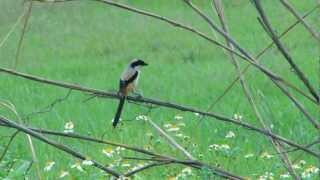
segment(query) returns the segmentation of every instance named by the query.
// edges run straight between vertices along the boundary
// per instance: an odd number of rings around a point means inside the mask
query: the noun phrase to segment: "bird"
[[[120,95],[120,99],[119,102],[115,116],[113,120],[113,126],[115,129],[119,121],[122,111],[126,98],[127,97],[129,93],[134,92],[137,85],[140,73],[140,69],[144,66],[147,66],[148,64],[142,60],[137,58],[134,58],[129,64],[126,68],[121,75],[119,83],[119,88],[118,95]]]

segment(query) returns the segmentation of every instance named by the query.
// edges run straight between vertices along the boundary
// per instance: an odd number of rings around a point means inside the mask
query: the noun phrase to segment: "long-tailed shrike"
[[[120,118],[124,103],[126,98],[129,93],[134,91],[137,85],[141,67],[144,66],[149,65],[140,59],[133,59],[128,66],[121,75],[120,80],[119,92],[118,92],[121,97],[119,103],[113,122],[113,127],[115,128]]]

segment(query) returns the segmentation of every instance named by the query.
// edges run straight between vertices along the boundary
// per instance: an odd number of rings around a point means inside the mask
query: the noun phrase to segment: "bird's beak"
[[[149,65],[148,64],[144,62],[142,65],[145,66]]]

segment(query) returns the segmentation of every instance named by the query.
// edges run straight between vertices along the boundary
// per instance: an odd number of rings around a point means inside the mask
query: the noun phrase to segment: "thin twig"
[[[147,120],[154,129],[156,129],[159,134],[167,140],[169,144],[170,144],[174,147],[179,150],[184,154],[185,154],[186,157],[191,160],[195,160],[195,158],[186,150],[180,145],[171,137],[163,130],[156,124],[150,119]]]
[[[202,167],[206,167],[212,170],[212,173],[226,178],[233,179],[243,179],[242,177],[232,174],[220,168],[210,166],[201,162],[190,160],[179,160],[175,158],[165,155],[161,155],[153,152],[138,148],[129,146],[124,144],[115,143],[107,141],[100,140],[93,138],[72,133],[65,133],[47,130],[42,129],[30,128],[21,125],[23,128],[22,132],[29,133],[33,133],[32,137],[33,136],[38,139],[72,155],[83,160],[85,156],[80,154],[61,144],[57,144],[58,146],[54,145],[57,143],[51,144],[50,141],[38,133],[51,135],[60,136],[82,140],[98,143],[106,144],[119,147],[122,147],[126,149],[142,153],[148,155],[152,156],[154,158],[144,158],[146,160],[162,162],[167,161],[165,162],[171,161],[174,163],[181,164],[199,169]],[[0,116],[0,126],[4,126],[13,128],[17,129],[21,129],[21,127],[17,127],[17,124],[7,119]],[[94,164],[97,168],[103,168],[102,165]],[[93,163],[97,163],[94,160]]]
[[[293,6],[286,0],[280,0],[280,1],[284,7],[287,7],[285,8],[289,10],[288,11],[292,13],[301,23],[310,33],[318,42],[320,42],[320,38],[319,33],[314,30],[300,15],[299,12],[297,12]]]
[[[156,105],[168,108],[195,113],[197,113],[200,115],[211,117],[221,121],[227,122],[259,133],[263,135],[270,136],[283,142],[291,146],[299,148],[304,151],[316,157],[320,157],[320,155],[294,142],[276,134],[271,133],[264,130],[243,122],[214,113],[206,112],[198,110],[194,108],[176,104],[170,102],[166,102],[154,99],[147,98],[145,97],[141,98],[137,98],[129,96],[128,95],[127,99],[138,102],[147,103]],[[60,87],[74,90],[89,93],[94,93],[102,97],[115,99],[119,99],[121,97],[115,93],[111,93],[91,88],[83,87],[78,85],[55,81],[50,80],[35,76],[30,75],[12,70],[0,67],[0,72],[2,72],[27,79],[38,82],[42,84],[47,84]]]
[[[320,102],[320,98],[317,92],[311,84],[304,73],[300,69],[293,60],[291,56],[286,49],[277,36],[270,23],[268,18],[265,13],[260,3],[260,0],[254,0],[255,3],[254,3],[257,10],[260,15],[262,21],[266,31],[268,35],[270,35],[271,38],[274,42],[279,50],[283,55],[289,64],[296,73],[299,78],[308,89],[309,91],[315,99],[319,102]]]
[[[14,132],[10,137],[9,141],[6,146],[3,152],[0,157],[0,163],[2,161],[6,154],[11,144],[16,136],[17,134],[18,136],[19,131],[18,130]]]
[[[247,83],[244,75],[241,75],[241,71],[240,66],[237,60],[233,54],[232,53],[230,54],[231,60],[240,78],[240,83],[242,87],[245,96],[246,96],[249,103],[253,110],[256,117],[259,121],[263,128],[271,133],[272,132],[270,128],[269,127],[265,125],[264,121],[258,109],[254,99],[248,87],[247,88]],[[228,27],[224,17],[223,8],[222,4],[220,0],[213,0],[214,5],[220,21],[222,27],[226,34],[229,34]],[[290,173],[295,179],[300,179],[297,174],[292,167],[292,165],[286,153],[280,154],[280,156],[284,166]],[[283,150],[280,143],[276,140],[272,138],[270,138],[270,142],[274,147],[277,152],[282,152]],[[233,49],[233,45],[227,40],[229,39],[225,39],[228,46]],[[204,14],[203,12],[200,13]]]
[[[15,123],[16,122],[12,121],[0,116],[0,122],[1,122],[8,125],[13,128],[14,128],[31,136],[43,142],[52,146],[73,156],[82,160],[86,160],[86,156],[82,155],[81,153],[77,152],[66,146],[62,144],[60,144],[54,141],[50,140],[42,135],[34,131],[29,129],[23,125]],[[117,172],[93,160],[92,161],[94,166],[102,170],[107,173],[116,177],[120,177],[120,174]]]
[[[23,12],[17,20],[15,24],[14,24],[6,35],[2,40],[0,43],[0,48],[2,48],[2,47],[8,39],[12,34],[19,24],[25,15],[25,12]]]
[[[28,24],[32,9],[33,3],[33,1],[30,1],[29,4],[27,12],[25,16],[25,20],[23,26],[23,27],[20,38],[18,44],[17,53],[16,51],[16,56],[13,69],[16,69],[17,67],[20,55],[20,53],[24,37],[26,30]]]
[[[225,89],[221,95],[216,98],[210,106],[209,106],[207,111],[210,111],[234,86],[236,83],[236,82],[240,80],[240,76],[238,75]],[[283,37],[295,27],[296,27],[299,23],[301,21],[297,20],[279,35],[279,39],[283,38]],[[273,40],[271,43],[267,45],[264,49],[259,52],[255,58],[259,61],[262,56],[262,55],[274,45],[274,44]],[[315,104],[319,104],[318,102],[314,100],[314,98],[306,94],[302,91],[298,89],[296,89],[294,90],[298,92],[302,95]],[[320,7],[320,4],[319,4],[310,10],[302,17],[303,19],[307,17]],[[245,74],[251,66],[251,64],[248,64],[241,72],[241,74]],[[290,86],[290,87],[294,89],[294,86]]]

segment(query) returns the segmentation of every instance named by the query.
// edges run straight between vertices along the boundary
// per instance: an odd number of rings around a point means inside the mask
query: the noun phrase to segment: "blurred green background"
[[[108,91],[117,91],[119,75],[130,60],[137,57],[146,61],[150,65],[143,70],[138,87],[144,96],[194,107],[205,111],[233,80],[238,75],[224,50],[193,34],[159,21],[100,3],[87,1],[75,1],[66,3],[34,3],[24,38],[17,68],[18,71],[54,80],[67,82]],[[277,155],[269,159],[260,157],[264,152],[275,154],[274,150],[268,139],[251,131],[210,118],[205,118],[201,123],[195,114],[163,108],[155,108],[148,116],[159,125],[184,123],[177,132],[168,132],[196,157],[209,164],[221,167],[231,172],[254,179],[268,172],[273,172],[275,180],[286,171]],[[88,95],[73,90],[68,98],[54,107],[50,112],[32,116],[27,121],[28,125],[41,128],[63,131],[65,123],[73,121],[75,133],[99,137],[106,132],[105,139],[145,148],[161,153],[183,158],[180,152],[171,147],[145,122],[135,120],[136,116],[144,114],[148,111],[145,107],[127,103],[122,118],[125,120],[119,128],[113,130],[111,123],[118,101],[103,99],[94,99],[84,103]],[[273,127],[273,132],[305,145],[315,140],[318,134],[308,121],[293,104],[268,78],[255,68],[250,68],[245,77],[266,124]],[[64,97],[68,90],[25,80],[4,74],[0,74],[0,99],[9,101],[14,104],[20,116],[24,117],[29,113],[41,110],[58,98]],[[255,56],[271,41],[256,19],[258,15],[253,5],[247,0],[229,0],[223,2],[230,33],[242,46]],[[64,171],[69,171],[68,179],[97,179],[105,177],[102,172],[92,167],[84,167],[84,173],[71,167],[77,160],[35,139],[34,143],[41,175],[45,179],[55,179]],[[294,60],[305,73],[315,87],[319,87],[319,46],[302,25],[297,25],[283,40]],[[223,43],[223,38],[211,30],[208,25],[182,1],[150,1],[144,0],[120,2],[165,16],[194,27]],[[20,179],[25,176],[29,179],[36,179],[35,163],[25,175],[26,165],[33,159],[25,136],[19,134],[10,147],[9,152],[0,163],[0,178]],[[261,128],[238,82],[229,93],[211,110],[230,117],[240,113],[245,121]],[[138,154],[127,151],[112,158],[106,157],[102,152],[105,146],[61,138],[49,137],[76,149],[93,159],[97,159],[106,165],[115,164],[123,156],[134,156]],[[291,70],[282,55],[274,47],[262,56],[261,63],[306,92],[307,90]],[[4,38],[28,4],[20,0],[0,0],[0,41]],[[262,3],[276,30],[279,34],[296,20],[277,0],[262,1]],[[13,68],[22,27],[21,23],[0,49],[0,67]],[[137,175],[136,179],[164,179],[178,176],[184,166],[173,165],[168,168],[153,168]],[[290,160],[303,160],[308,163],[296,171],[301,173],[310,166],[319,166],[317,159],[300,152],[289,153]],[[304,13],[319,3],[315,0],[302,1],[298,0],[289,0],[299,12]],[[319,107],[292,91],[313,117],[319,117]],[[202,0],[193,2],[202,9],[218,24],[218,19],[209,1]],[[320,10],[318,9],[306,19],[315,30],[320,30]],[[193,170],[190,179],[203,179],[212,178],[206,172]],[[211,144],[228,144],[231,150],[223,151],[208,150]],[[127,167],[121,167],[122,163],[130,163],[132,169],[139,161],[121,162],[115,169],[126,172]],[[17,119],[12,113],[1,107],[0,113],[15,120]],[[50,160],[56,163],[50,172],[42,170]],[[1,127],[0,134],[4,136],[14,131]],[[8,139],[4,137],[0,140],[0,150],[2,151]],[[225,138],[229,131],[235,132],[235,138]],[[238,59],[241,67],[248,65],[244,60]],[[173,119],[175,115],[183,116],[182,120]],[[244,158],[249,153],[255,154],[252,158]],[[320,146],[313,146],[316,151]]]

